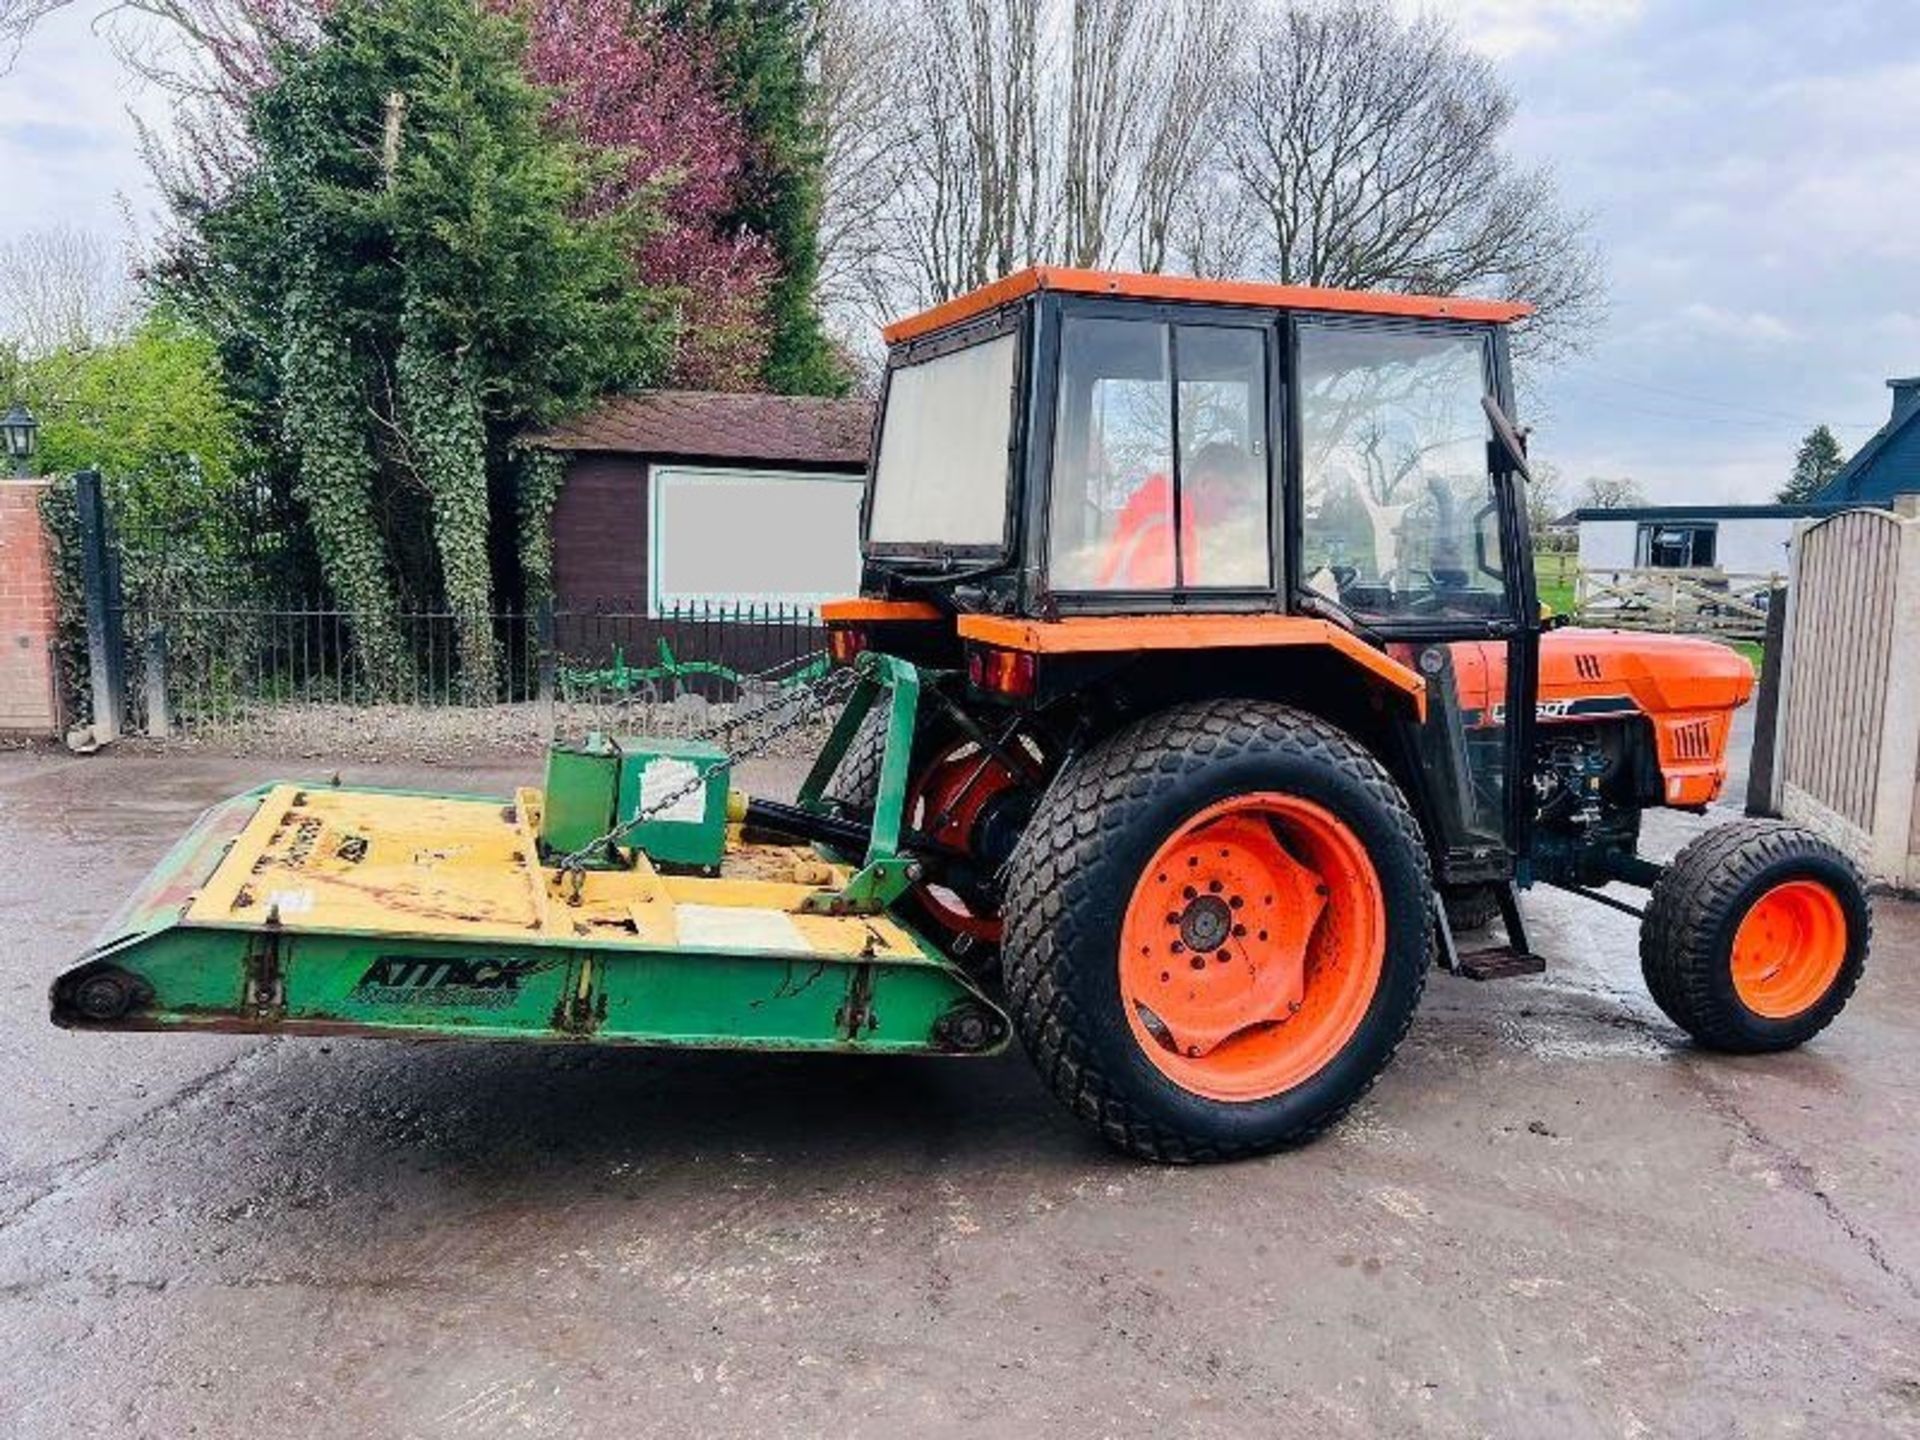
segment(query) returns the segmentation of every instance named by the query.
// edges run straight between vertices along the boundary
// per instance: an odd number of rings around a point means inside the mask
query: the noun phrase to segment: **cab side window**
[[[1253,328],[1068,317],[1063,328],[1049,531],[1051,586],[1058,591],[1148,591],[1268,587],[1272,576],[1266,353],[1263,332]]]

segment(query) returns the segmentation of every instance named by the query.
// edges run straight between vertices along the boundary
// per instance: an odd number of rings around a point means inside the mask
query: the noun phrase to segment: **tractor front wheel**
[[[1685,847],[1656,884],[1642,924],[1642,972],[1653,998],[1667,1016],[1706,1048],[1739,1054],[1797,1047],[1826,1027],[1846,1005],[1862,974],[1871,934],[1871,915],[1862,876],[1840,851],[1802,826],[1749,819],[1714,829]]]
[[[1376,759],[1344,732],[1307,713],[1263,702],[1223,701],[1177,707],[1141,722],[1091,749],[1050,785],[1012,861],[1003,962],[1008,1001],[1025,1046],[1055,1093],[1120,1148],[1154,1161],[1187,1162],[1258,1154],[1309,1138],[1334,1121],[1371,1085],[1407,1031],[1429,964],[1429,868],[1420,830],[1398,787]]]

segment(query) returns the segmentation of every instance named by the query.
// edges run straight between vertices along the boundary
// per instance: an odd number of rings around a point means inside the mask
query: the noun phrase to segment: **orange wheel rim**
[[[1141,875],[1122,921],[1119,978],[1127,1019],[1142,1050],[1159,1070],[1188,1092],[1225,1102],[1268,1098],[1303,1083],[1328,1065],[1353,1037],[1373,1000],[1384,968],[1386,925],[1383,890],[1367,850],[1349,826],[1322,806],[1284,793],[1255,793],[1214,804],[1188,819],[1156,852]]]
[[[1753,1013],[1770,1019],[1787,1019],[1802,1013],[1823,999],[1844,966],[1848,945],[1847,921],[1838,897],[1827,885],[1811,880],[1794,880],[1775,885],[1756,900],[1738,926],[1731,950],[1732,979],[1738,999]]]
[[[969,741],[958,742],[924,768],[908,795],[904,813],[907,824],[963,855],[970,850],[974,827],[991,801],[1020,782],[1011,768]],[[922,904],[947,930],[993,946],[1001,942],[1004,926],[1000,916],[976,914],[958,895],[942,886],[924,885],[918,891]]]

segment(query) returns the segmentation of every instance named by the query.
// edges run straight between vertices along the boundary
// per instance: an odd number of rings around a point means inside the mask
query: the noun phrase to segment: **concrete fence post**
[[[1789,607],[1788,590],[1776,575],[1768,592],[1768,603],[1760,682],[1755,704],[1754,736],[1749,769],[1746,806],[1748,816],[1775,818],[1779,815],[1776,776],[1781,691],[1785,674],[1786,623]]]
[[[172,735],[172,729],[167,680],[168,638],[165,626],[155,626],[147,640],[144,669],[144,683],[146,707],[146,733],[149,738],[164,739]]]
[[[1878,764],[1873,775],[1874,798],[1873,847],[1869,873],[1893,879],[1907,889],[1920,882],[1920,862],[1916,862],[1914,825],[1916,766],[1920,761],[1920,666],[1904,662],[1897,652],[1889,670],[1880,725]],[[1886,620],[1897,648],[1902,639],[1920,634],[1920,526],[1917,514],[1900,523],[1892,603]]]

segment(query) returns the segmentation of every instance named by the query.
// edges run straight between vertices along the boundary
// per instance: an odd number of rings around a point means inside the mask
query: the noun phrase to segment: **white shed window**
[[[861,571],[858,516],[863,477],[786,472],[657,467],[652,472],[649,584],[651,613],[658,615],[679,606],[702,605],[813,608],[823,601],[858,593]]]

